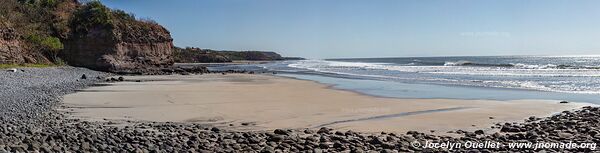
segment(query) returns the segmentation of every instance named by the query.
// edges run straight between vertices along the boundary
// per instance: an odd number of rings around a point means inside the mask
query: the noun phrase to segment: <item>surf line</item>
[[[399,117],[406,116],[416,115],[429,113],[442,112],[453,111],[467,109],[474,108],[472,107],[454,107],[450,108],[447,108],[437,109],[418,111],[408,112],[404,112],[400,113],[383,115],[368,117],[364,118],[352,119],[336,121],[319,125],[314,127],[314,128],[318,128],[332,125],[337,124],[344,123],[361,121],[370,120],[377,120],[382,119]]]

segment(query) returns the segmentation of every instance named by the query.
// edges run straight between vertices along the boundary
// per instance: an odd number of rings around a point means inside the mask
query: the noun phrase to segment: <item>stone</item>
[[[502,132],[520,132],[520,129],[508,126],[501,126],[503,127],[499,130]]]
[[[313,153],[322,153],[324,152],[320,149],[317,148],[313,149]]]
[[[304,132],[306,134],[312,134],[316,131],[309,129],[305,129]]]
[[[274,133],[280,135],[289,135],[289,132],[285,130],[281,129],[278,129],[274,130]]]
[[[325,133],[329,133],[330,130],[328,128],[324,127],[321,128],[316,132],[320,134]]]
[[[215,132],[219,132],[222,130],[218,129],[220,128],[215,127],[211,128],[211,131]]]
[[[573,138],[573,134],[564,132],[559,132],[558,135],[558,137],[564,140]]]
[[[319,148],[324,149],[325,149],[329,148],[329,144],[327,143],[323,142],[319,144]]]

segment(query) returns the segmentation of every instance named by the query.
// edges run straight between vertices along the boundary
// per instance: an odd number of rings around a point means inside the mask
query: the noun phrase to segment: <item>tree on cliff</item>
[[[71,21],[71,26],[74,31],[74,36],[79,37],[77,36],[85,37],[86,34],[91,31],[103,31],[113,33],[111,36],[114,41],[121,41],[143,43],[150,43],[157,42],[172,41],[171,35],[165,35],[169,31],[151,19],[136,19],[134,15],[121,10],[114,10],[107,7],[98,1],[91,1],[86,3],[74,13],[74,17]]]
[[[103,5],[98,1],[92,1],[87,3],[81,8],[74,13],[74,17],[71,22],[71,26],[76,34],[84,34],[88,32],[93,28],[112,28],[111,10]]]

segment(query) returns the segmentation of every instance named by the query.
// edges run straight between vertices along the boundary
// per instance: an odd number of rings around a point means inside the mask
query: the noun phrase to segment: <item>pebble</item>
[[[0,85],[2,101],[0,110],[0,152],[448,152],[448,150],[440,149],[425,150],[410,146],[416,140],[422,141],[426,140],[444,142],[463,143],[467,141],[476,142],[494,141],[502,143],[535,141],[542,142],[566,142],[571,141],[600,142],[600,109],[596,107],[585,107],[576,111],[568,111],[546,118],[531,117],[520,123],[499,123],[500,131],[492,134],[485,134],[484,129],[472,131],[459,130],[448,132],[465,135],[461,137],[449,137],[412,131],[402,134],[385,132],[377,133],[365,133],[335,130],[325,127],[310,129],[276,129],[272,131],[256,131],[240,132],[227,129],[191,123],[155,122],[131,121],[131,126],[119,127],[111,126],[106,122],[92,122],[76,119],[69,119],[69,115],[55,110],[60,107],[61,96],[89,86],[101,80],[99,79],[86,79],[91,77],[106,78],[112,75],[81,68],[62,67],[40,69],[32,68],[23,73],[0,72]],[[454,148],[453,152],[517,152],[521,151],[505,147],[480,149]],[[569,149],[542,148],[535,152],[593,152],[588,148]],[[108,78],[120,81],[125,80],[121,77],[117,78]]]

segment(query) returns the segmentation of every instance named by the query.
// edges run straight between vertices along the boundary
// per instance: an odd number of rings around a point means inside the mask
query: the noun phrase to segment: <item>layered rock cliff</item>
[[[173,64],[173,41],[168,30],[153,21],[137,19],[132,15],[120,10],[114,10],[106,7],[98,1],[91,1],[85,4],[81,4],[75,0],[54,0],[50,1],[42,0],[1,0],[0,5],[0,63],[32,63],[65,62],[70,65],[90,68],[103,71],[129,73],[141,73],[169,67]],[[16,28],[9,28],[7,22],[12,22]]]
[[[87,67],[92,69],[106,71],[122,73],[143,73],[147,71],[158,70],[162,68],[169,67],[174,63],[173,58],[173,48],[172,39],[168,30],[161,26],[150,21],[142,21],[136,20],[130,15],[117,12],[108,9],[103,6],[84,6],[75,17],[74,22],[81,23],[88,23],[83,25],[79,24],[73,25],[74,32],[70,39],[65,41],[65,50],[63,55],[69,64],[77,66]],[[108,10],[105,12],[98,13],[88,12],[99,8]],[[105,23],[101,23],[95,22],[98,18],[108,21]],[[108,18],[102,19],[104,15],[108,15]],[[90,17],[95,20],[89,20]]]

